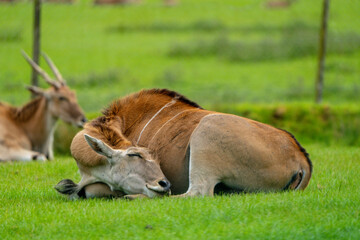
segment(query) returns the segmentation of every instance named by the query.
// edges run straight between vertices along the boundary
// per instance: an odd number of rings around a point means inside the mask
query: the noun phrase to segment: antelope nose
[[[171,186],[170,182],[166,179],[162,179],[164,180],[160,180],[158,183],[162,188],[163,186],[164,191],[169,191],[169,190]]]
[[[84,116],[81,120],[82,123],[86,123],[87,122],[87,118],[85,117]]]
[[[77,127],[81,128],[85,126],[84,125],[87,121],[86,117],[83,117],[76,123]]]

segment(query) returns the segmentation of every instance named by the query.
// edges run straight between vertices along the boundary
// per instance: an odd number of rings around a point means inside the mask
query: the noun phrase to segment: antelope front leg
[[[217,176],[216,169],[213,169],[213,166],[208,164],[204,160],[208,156],[203,156],[202,154],[198,154],[190,153],[189,168],[190,169],[189,176],[189,187],[186,193],[179,195],[171,196],[174,197],[183,197],[206,196],[214,196],[214,191],[215,185],[219,182],[219,178]]]
[[[46,147],[45,151],[44,151],[48,159],[48,160],[52,160],[54,159],[53,146],[53,142],[54,138],[53,134],[52,134],[49,139],[49,142],[47,147]]]
[[[186,193],[178,195],[173,195],[170,197],[187,197],[206,196],[213,196],[214,194],[214,188],[216,184],[217,183],[213,184],[206,183],[203,185],[199,184],[195,184],[191,185]]]
[[[112,191],[109,186],[103,183],[99,182],[96,183],[92,184],[91,184],[84,187],[85,192],[85,196],[87,199],[92,198],[120,198],[124,196],[125,195],[123,192],[115,190],[116,191]]]
[[[189,187],[186,193],[179,195],[174,195],[170,197],[185,197],[206,196],[213,196],[214,194],[214,190],[215,186],[218,182],[217,178],[214,177],[209,174],[205,174],[206,170],[205,172],[199,171],[196,172],[192,171],[191,173],[190,171],[190,176]]]

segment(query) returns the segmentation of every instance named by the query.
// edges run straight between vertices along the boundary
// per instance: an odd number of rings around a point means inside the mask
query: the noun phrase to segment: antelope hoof
[[[41,153],[34,155],[32,157],[33,162],[34,161],[43,161],[44,162],[48,160],[47,157],[43,154],[39,154]]]

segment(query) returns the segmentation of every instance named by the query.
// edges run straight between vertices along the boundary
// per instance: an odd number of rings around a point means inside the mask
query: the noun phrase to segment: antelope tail
[[[74,183],[72,180],[68,179],[63,179],[65,180],[61,180],[54,188],[60,193],[66,195],[71,195],[78,192],[78,184]]]

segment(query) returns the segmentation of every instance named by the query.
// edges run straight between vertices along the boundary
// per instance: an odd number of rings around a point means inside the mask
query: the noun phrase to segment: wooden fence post
[[[325,59],[326,52],[327,30],[328,21],[329,9],[329,1],[331,0],[323,0],[322,18],[322,22],[320,32],[319,43],[318,64],[318,68],[316,82],[315,86],[316,96],[315,102],[317,103],[321,103],[322,99],[323,91],[323,81],[324,77]]]
[[[33,0],[34,2],[34,12],[33,31],[33,61],[37,64],[39,65],[40,47],[40,35],[41,29],[40,25],[41,17],[40,19],[41,13],[41,0]],[[32,85],[37,86],[38,86],[38,76],[37,72],[33,69],[32,70],[32,74],[31,81]],[[36,97],[34,96],[36,95],[32,94],[32,98]]]

